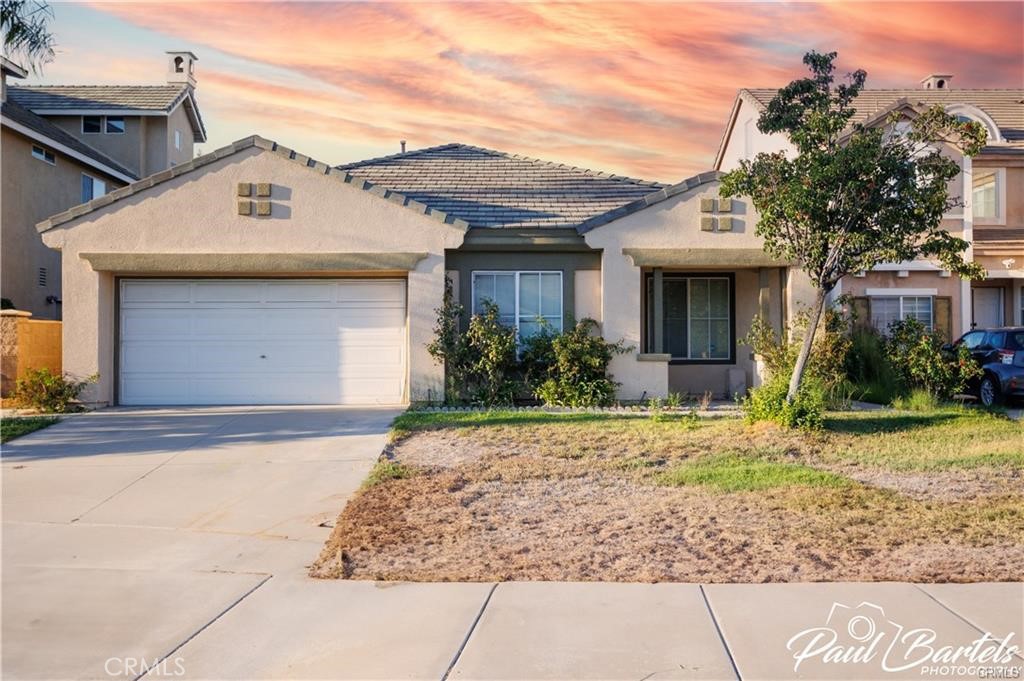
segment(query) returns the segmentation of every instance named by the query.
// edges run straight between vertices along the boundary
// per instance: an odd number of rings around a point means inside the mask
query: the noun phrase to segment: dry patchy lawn
[[[500,412],[489,414],[405,414],[396,421],[395,437],[367,484],[347,505],[311,574],[321,577],[417,581],[570,580],[733,582],[850,580],[989,581],[1021,580],[1024,562],[1024,426],[997,415],[951,410],[921,414],[855,413],[833,415],[824,433],[808,435],[730,419],[701,420],[684,416],[652,418]]]

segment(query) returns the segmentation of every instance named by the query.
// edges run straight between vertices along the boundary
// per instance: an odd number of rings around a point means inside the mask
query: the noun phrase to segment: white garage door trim
[[[405,279],[155,279],[125,278],[120,280],[118,365],[119,402],[124,405],[327,404],[401,404],[406,401],[408,374],[406,286]]]

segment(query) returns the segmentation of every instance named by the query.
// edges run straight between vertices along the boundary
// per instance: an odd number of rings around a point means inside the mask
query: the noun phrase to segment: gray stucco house
[[[444,372],[426,352],[447,279],[470,312],[486,298],[496,301],[506,322],[529,334],[540,317],[559,328],[586,316],[598,321],[606,338],[625,341],[633,351],[615,359],[611,369],[623,400],[677,392],[731,394],[756,381],[750,349],[736,344],[758,312],[779,326],[811,292],[802,273],[765,255],[753,230],[757,218],[747,201],[718,197],[718,173],[710,172],[667,186],[459,144],[443,145],[333,168],[260,137],[251,137],[115,191],[38,224],[45,243],[64,254],[64,369],[77,375],[100,374],[89,399],[101,404],[197,404],[266,403],[396,404],[441,398]]]

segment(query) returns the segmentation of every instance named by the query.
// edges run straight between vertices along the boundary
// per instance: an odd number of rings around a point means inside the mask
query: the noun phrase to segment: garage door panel
[[[174,342],[137,341],[124,344],[121,356],[121,372],[128,372],[151,371],[158,366],[161,372],[176,371],[187,371],[192,368],[191,351],[189,347],[180,343]]]
[[[405,282],[400,280],[272,280],[193,281],[123,280],[121,294],[120,401],[124,404],[395,404],[403,402],[407,377]]]
[[[154,302],[181,303],[190,303],[191,285],[187,282],[146,281],[144,282],[136,282],[132,287],[122,287],[121,298],[122,306],[126,304]]]

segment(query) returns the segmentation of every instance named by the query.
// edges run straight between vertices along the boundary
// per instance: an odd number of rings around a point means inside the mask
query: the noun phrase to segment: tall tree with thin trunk
[[[49,4],[40,0],[0,0],[0,26],[4,56],[29,68],[38,73],[46,63],[53,60],[55,39],[49,29],[49,23],[54,17],[53,11]]]
[[[958,119],[937,106],[926,110],[900,105],[880,120],[851,124],[856,112],[856,99],[866,80],[866,72],[859,69],[838,85],[834,76],[836,53],[821,54],[811,51],[803,58],[812,75],[792,82],[778,92],[757,121],[760,132],[786,134],[796,153],[760,153],[723,177],[721,196],[748,195],[761,215],[755,233],[764,239],[765,252],[801,267],[817,290],[808,325],[789,385],[787,400],[795,399],[808,361],[814,338],[828,295],[843,277],[885,262],[898,263],[923,258],[938,261],[945,268],[969,279],[984,276],[981,266],[962,258],[968,244],[941,227],[942,216],[952,208],[964,205],[960,196],[951,197],[947,186],[960,173],[960,166],[947,152],[952,146],[968,157],[981,151],[987,136],[980,123]]]

